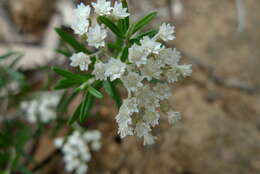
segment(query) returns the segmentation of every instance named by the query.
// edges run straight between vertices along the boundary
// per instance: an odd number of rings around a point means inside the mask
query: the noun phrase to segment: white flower
[[[178,73],[176,68],[172,68],[168,69],[165,73],[165,77],[166,76],[168,82],[170,83],[177,82],[180,74]]]
[[[91,9],[90,6],[86,6],[82,3],[80,3],[74,11],[73,16],[74,14],[73,20],[71,26],[71,27],[74,31],[75,34],[83,35],[84,34],[88,31],[89,24],[89,20],[88,20],[90,13]]]
[[[147,36],[144,37],[144,38],[140,40],[141,46],[149,53],[151,53],[158,54],[161,49],[161,43],[155,41],[149,37]]]
[[[189,64],[187,65],[178,65],[177,67],[179,71],[182,76],[182,77],[186,77],[191,75],[192,71],[191,67],[193,66]]]
[[[151,145],[155,143],[155,141],[156,137],[155,137],[148,133],[149,134],[144,135],[143,139],[144,137],[144,145]]]
[[[145,123],[151,125],[153,127],[159,124],[159,122],[160,114],[156,111],[152,111],[146,110],[144,115],[143,118]]]
[[[137,136],[141,138],[142,137],[146,136],[151,130],[151,129],[149,125],[150,124],[147,124],[143,122],[138,122],[135,127],[135,132]]]
[[[127,8],[123,8],[123,6],[121,2],[119,3],[115,2],[115,4],[111,15],[112,15],[113,18],[119,20],[117,19],[122,19],[129,16],[130,15],[127,11]]]
[[[166,83],[157,83],[153,88],[154,93],[155,93],[159,100],[163,100],[169,98],[169,97],[171,94],[171,90],[170,86]]]
[[[176,112],[172,110],[171,110],[167,112],[168,121],[170,124],[174,124],[180,120],[181,118],[181,116],[179,112]]]
[[[137,105],[136,98],[135,98],[131,97],[133,98],[124,99],[123,102],[122,106],[120,107],[118,115],[116,116],[116,120],[118,124],[118,133],[120,136],[122,138],[129,135],[133,135],[133,129],[131,126],[132,122],[132,118],[131,117],[134,112],[138,112],[139,111],[137,107]]]
[[[111,6],[111,2],[110,1],[102,0],[97,0],[97,2],[96,3],[92,3],[92,5],[94,8],[96,13],[101,16],[105,15],[109,15],[112,8]]]
[[[174,34],[175,30],[175,27],[170,25],[171,24],[168,24],[164,23],[160,26],[159,31],[157,35],[157,38],[164,40],[162,41],[166,41],[173,40],[175,38],[173,34]]]
[[[122,62],[119,59],[111,58],[110,59],[106,64],[106,68],[105,75],[106,77],[110,77],[111,82],[112,81],[116,79],[121,77],[125,71],[126,67],[126,64]]]
[[[181,57],[180,54],[181,53],[174,48],[175,49],[168,48],[164,48],[166,49],[162,49],[159,53],[159,62],[163,64],[167,64],[171,66],[176,66],[178,63]]]
[[[71,63],[69,64],[73,67],[79,67],[81,71],[87,71],[88,69],[88,67],[91,62],[90,57],[84,53],[82,52],[78,52],[80,53],[75,53],[70,57]]]
[[[121,107],[119,108],[125,110],[127,110],[128,111],[130,115],[134,113],[134,112],[138,112],[139,110],[138,111],[137,99],[134,97],[130,97],[128,98],[123,100],[123,103]]]
[[[107,36],[107,31],[101,26],[97,24],[95,27],[91,27],[89,28],[89,32],[87,33],[88,39],[87,37],[87,41],[90,46],[94,46],[95,48],[104,47],[105,45],[105,41],[104,41]]]
[[[147,58],[147,57],[149,53],[144,47],[136,45],[135,43],[130,49],[129,47],[129,60],[131,63],[135,63],[138,67],[143,64],[146,64]]]
[[[104,80],[106,79],[105,72],[105,67],[106,67],[104,63],[100,62],[96,63],[95,62],[95,66],[93,71],[92,74],[96,76],[94,77],[98,80]]]
[[[122,76],[121,79],[125,87],[130,91],[136,91],[138,87],[142,87],[143,85],[141,81],[144,79],[137,73],[135,72],[129,72],[126,76]]]
[[[191,75],[192,71],[191,67],[193,66],[189,65],[176,65],[178,66],[174,66],[166,71],[165,74],[167,79],[169,83],[172,83],[178,81],[180,77],[186,77]]]
[[[74,172],[77,174],[84,174],[87,172],[88,168],[87,161],[88,163],[91,159],[91,154],[90,150],[94,150],[96,151],[100,149],[101,145],[100,141],[101,135],[99,131],[88,131],[84,133],[81,132],[77,130],[75,130],[72,134],[67,137],[67,141],[64,142],[64,138],[55,138],[54,143],[57,148],[61,148],[61,150],[64,156],[64,161],[66,165],[65,168],[67,172]],[[64,146],[61,145],[65,142]]]
[[[76,170],[76,174],[86,174],[87,170],[88,170],[88,166],[86,165],[80,165]]]
[[[38,121],[42,123],[48,123],[53,120],[55,120],[57,116],[56,111],[56,106],[57,106],[60,99],[60,95],[57,93],[43,92],[37,95],[38,98],[30,101],[26,101],[22,102],[21,107],[21,108],[25,113],[26,119],[31,123],[35,123]]]
[[[91,11],[91,9],[89,5],[85,6],[83,3],[79,3],[81,4],[78,4],[76,9],[74,9],[74,13],[75,17],[80,18],[88,19]]]
[[[64,143],[64,139],[62,138],[56,138],[54,141],[54,143],[55,147],[59,148],[62,147],[63,143]]]
[[[155,108],[159,107],[159,100],[157,96],[151,89],[149,86],[150,85],[146,85],[140,88],[138,88],[138,89],[134,94],[137,100],[137,103],[139,107],[141,107],[146,108],[146,109],[151,111],[155,111]]]
[[[132,121],[131,114],[130,114],[128,109],[127,108],[123,108],[121,107],[119,112],[117,116],[116,115],[116,120],[118,124],[118,134],[119,134],[121,138],[125,138],[124,137],[129,135],[133,135],[133,129],[130,125],[132,124]]]
[[[160,74],[162,73],[161,67],[162,65],[157,62],[152,59],[148,59],[146,64],[141,67],[140,70],[141,68],[141,73],[143,77],[148,79],[149,80],[153,79],[151,78],[156,78],[156,79],[160,78]]]

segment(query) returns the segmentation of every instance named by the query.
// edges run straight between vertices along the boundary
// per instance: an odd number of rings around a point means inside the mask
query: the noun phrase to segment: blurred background
[[[94,153],[93,158],[89,165],[90,169],[89,173],[98,174],[209,174],[260,174],[260,99],[259,95],[260,75],[260,0],[254,0],[138,0],[129,0],[130,11],[133,16],[133,21],[151,11],[158,11],[159,15],[150,25],[150,27],[158,27],[161,22],[170,22],[176,26],[176,39],[168,44],[179,49],[182,53],[184,62],[193,63],[193,73],[191,77],[179,83],[174,87],[171,101],[177,110],[182,113],[182,121],[174,127],[169,126],[166,120],[162,120],[159,126],[155,129],[155,133],[158,137],[156,144],[150,147],[143,147],[142,143],[137,137],[131,137],[121,140],[116,136],[117,126],[114,118],[116,114],[116,108],[110,100],[106,100],[96,105],[94,109],[98,116],[90,125],[100,130],[103,135],[101,152]],[[31,85],[36,89],[47,81],[50,74],[42,72],[42,67],[54,64],[60,64],[64,66],[64,57],[53,51],[60,46],[59,38],[54,31],[55,27],[68,27],[71,19],[72,8],[81,1],[61,0],[0,0],[0,55],[9,51],[18,51],[23,53],[24,57],[20,60],[19,65]],[[48,174],[63,174],[63,164],[61,155],[55,155],[40,168],[37,173]],[[55,149],[48,137],[43,136],[35,153],[36,160],[42,162],[52,154]],[[85,1],[86,5],[92,1]],[[74,110],[73,105],[70,110]]]

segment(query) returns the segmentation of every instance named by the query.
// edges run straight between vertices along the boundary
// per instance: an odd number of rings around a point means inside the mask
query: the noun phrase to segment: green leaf
[[[90,85],[89,87],[88,85],[88,92],[94,96],[98,98],[102,98],[103,96],[101,93]]]
[[[57,107],[57,111],[58,113],[62,113],[65,112],[72,100],[77,96],[79,92],[73,92],[70,96],[67,91],[66,91],[60,101]]]
[[[87,49],[86,48],[83,44],[79,43],[73,36],[59,28],[55,28],[55,30],[61,38],[61,39],[72,47],[75,51],[79,52],[83,52],[87,54],[91,54],[91,52]]]
[[[128,47],[125,47],[122,52],[122,54],[120,58],[122,62],[125,62],[128,56]]]
[[[9,51],[11,52],[8,52],[2,55],[0,55],[0,60],[5,59],[11,56],[19,53],[20,52]]]
[[[152,29],[154,30],[150,30],[146,32],[141,33],[134,38],[130,40],[130,43],[134,44],[132,43],[138,43],[138,45],[140,41],[143,37],[148,36],[151,38],[157,34],[158,32],[158,30],[156,29]]]
[[[157,14],[156,12],[152,12],[150,13],[144,17],[134,24],[133,30],[131,34],[133,34],[142,28],[156,16]]]
[[[129,16],[123,19],[120,19],[118,22],[118,26],[121,30],[124,35],[127,31],[129,27]],[[127,12],[129,12],[129,10],[128,5],[126,0],[122,0],[122,4],[123,8],[127,8]]]
[[[114,50],[121,50],[121,47],[114,43],[107,43],[107,47]]]
[[[84,122],[84,121],[88,115],[88,111],[89,113],[91,106],[92,108],[92,104],[94,99],[93,95],[89,94],[91,93],[86,92],[83,100],[81,104],[79,119],[80,119],[80,122]]]
[[[103,16],[99,16],[98,19],[99,22],[104,24],[117,36],[121,38],[125,38],[124,37],[120,29],[109,19]]]
[[[54,89],[58,90],[61,89],[69,88],[77,84],[79,84],[79,82],[77,81],[72,80],[68,79],[63,79],[59,81],[55,87],[54,85]]]
[[[66,70],[55,67],[52,67],[52,70],[56,73],[66,78],[79,83],[83,83],[90,79],[93,76],[91,75],[81,75],[67,71]]]
[[[107,93],[108,95],[112,97],[116,104],[118,109],[119,109],[122,103],[119,93],[117,89],[112,82],[108,81],[103,81],[103,87]]]
[[[73,124],[76,120],[77,121],[80,116],[80,112],[82,105],[82,103],[81,103],[74,112],[72,116],[72,118],[71,116],[68,122],[69,125]]]
[[[21,173],[22,174],[33,174],[33,172],[26,168],[24,165],[18,164],[17,167],[17,171],[18,169]]]

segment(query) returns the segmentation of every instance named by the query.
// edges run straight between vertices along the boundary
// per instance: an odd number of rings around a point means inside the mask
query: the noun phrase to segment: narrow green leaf
[[[128,56],[128,47],[125,47],[122,52],[122,54],[120,58],[122,62],[125,62]]]
[[[79,52],[83,52],[89,54],[91,54],[91,52],[87,49],[86,48],[83,44],[79,43],[73,36],[59,28],[55,28],[55,30],[61,38],[61,39],[72,47],[75,51]]]
[[[54,89],[58,90],[61,89],[69,88],[77,84],[81,84],[77,81],[76,81],[68,79],[64,79],[60,80],[57,84],[57,85],[54,86]]]
[[[114,50],[121,50],[121,46],[120,48],[117,44],[111,43],[107,43],[107,47]]]
[[[123,20],[125,32],[127,32],[127,31],[129,27],[129,22],[130,24],[129,20],[129,16],[123,19]],[[129,10],[127,0],[122,0],[122,2],[123,8],[127,8],[127,12],[129,12]]]
[[[135,43],[139,43],[142,38],[146,36],[149,36],[151,38],[157,34],[158,32],[158,30],[154,29],[152,30],[150,30],[146,32],[141,33],[134,38],[130,40],[130,43],[133,43],[131,44]]]
[[[112,97],[116,104],[118,109],[119,109],[122,103],[120,96],[120,95],[117,89],[112,82],[108,81],[103,81],[103,87],[107,93],[108,95]]]
[[[80,117],[79,115],[80,122],[84,122],[84,121],[88,115],[88,111],[89,113],[91,106],[92,108],[92,104],[94,99],[93,95],[92,95],[89,93],[87,91],[82,102],[80,110]]]
[[[131,34],[133,34],[142,28],[156,16],[157,14],[156,12],[152,12],[150,13],[144,17],[134,24],[134,26],[133,30]]]
[[[76,120],[77,121],[80,116],[81,106],[82,108],[82,103],[81,103],[74,112],[72,116],[72,118],[71,116],[68,122],[69,125],[73,124]]]
[[[2,55],[0,55],[0,60],[5,59],[13,55],[18,54],[18,52],[11,51],[9,52],[8,52]]]
[[[88,86],[88,92],[94,96],[98,98],[102,98],[103,96],[100,92],[91,86]]]
[[[78,94],[78,92],[73,92],[72,94],[68,94],[68,91],[65,91],[61,99],[60,100],[60,101],[57,107],[57,111],[58,113],[62,113],[65,112],[71,102]]]
[[[88,80],[93,76],[91,75],[81,75],[67,71],[66,70],[55,67],[52,67],[52,70],[56,73],[68,79],[79,82],[80,83],[86,82]]]
[[[106,17],[102,16],[99,16],[98,19],[99,22],[104,24],[117,36],[121,38],[122,38],[124,37],[121,31],[111,20]]]

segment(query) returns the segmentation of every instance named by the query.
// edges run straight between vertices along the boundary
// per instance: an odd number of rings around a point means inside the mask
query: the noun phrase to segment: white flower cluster
[[[88,163],[91,159],[91,155],[90,150],[96,151],[100,150],[101,146],[101,142],[100,141],[101,137],[101,133],[99,131],[95,130],[91,131],[87,131],[83,133],[77,130],[75,130],[71,135],[66,138],[60,137],[62,138],[57,138],[54,140],[54,144],[56,148],[60,148],[62,152],[64,155],[64,161],[66,165],[65,168],[67,172],[71,172],[75,171],[76,174],[84,174],[87,172],[88,168],[87,161]]]
[[[124,100],[122,105],[116,118],[119,127],[118,132],[122,138],[131,135],[136,135],[139,137],[144,139],[144,145],[149,145],[154,143],[156,137],[151,134],[152,128],[159,124],[160,112],[165,113],[168,117],[169,124],[173,124],[180,119],[180,114],[169,108],[169,106],[165,107],[162,101],[169,98],[171,94],[170,84],[177,81],[182,77],[190,76],[192,71],[191,69],[191,65],[179,65],[180,53],[175,49],[169,48],[165,48],[160,41],[164,41],[173,40],[174,27],[165,23],[160,26],[159,32],[152,38],[146,36],[140,40],[140,44],[134,44],[129,49],[129,63],[124,66],[118,65],[121,68],[125,67],[125,70],[121,69],[121,77],[116,76],[121,79],[128,92],[128,98]]]
[[[22,111],[24,111],[27,122],[28,121],[31,123],[41,122],[42,123],[48,123],[53,120],[55,120],[57,116],[56,113],[56,107],[58,104],[60,99],[60,95],[59,93],[49,92],[41,92],[35,99],[28,101],[24,101],[21,103],[21,107]]]
[[[91,8],[88,4],[87,6],[82,3],[80,3],[74,11],[74,17],[72,22],[71,27],[74,31],[75,34],[81,35],[85,36],[89,46],[92,46],[96,48],[104,47],[105,45],[105,41],[104,41],[107,36],[107,31],[103,25],[95,24],[94,26],[94,21],[90,21]],[[96,14],[100,16],[106,16],[114,20],[117,20],[122,19],[130,15],[127,13],[127,9],[122,7],[123,6],[121,2],[119,3],[115,2],[114,7],[111,7],[111,3],[110,1],[102,0],[97,0],[97,2],[92,4]],[[76,62],[83,61],[83,64],[86,63],[83,59],[75,59]],[[81,70],[83,69],[85,68],[81,68]],[[92,26],[89,25],[92,24]]]
[[[153,127],[159,124],[160,112],[165,113],[168,117],[169,122],[172,124],[180,119],[180,114],[166,107],[161,103],[170,96],[171,92],[170,84],[177,81],[183,77],[190,76],[192,72],[191,65],[180,65],[179,62],[181,57],[180,52],[175,49],[167,48],[163,45],[163,42],[172,40],[176,37],[174,35],[175,28],[169,24],[163,23],[159,28],[158,32],[154,37],[144,36],[139,43],[135,43],[131,45],[128,51],[128,58],[124,63],[118,58],[109,57],[106,53],[105,57],[109,58],[100,60],[98,54],[92,73],[95,77],[96,80],[111,80],[120,79],[123,83],[128,92],[128,98],[124,100],[122,105],[116,118],[119,127],[118,132],[122,138],[129,135],[136,135],[144,139],[144,144],[154,144],[155,137],[151,133]],[[92,4],[97,14],[102,16],[106,16],[114,20],[121,19],[130,16],[126,8],[123,8],[122,3],[115,3],[113,8],[111,6],[111,2],[104,0],[97,0],[97,2]],[[86,34],[89,46],[101,47],[105,45],[106,32],[104,26],[96,25],[85,30],[84,34]],[[81,70],[88,70],[88,66],[90,63],[90,55],[86,55],[83,53],[76,53],[71,58],[71,66],[79,66]],[[90,7],[80,4],[75,11],[77,18],[84,18],[84,20],[89,20],[89,15]],[[79,33],[77,30],[81,31],[83,28],[74,28],[75,33]],[[85,26],[81,25],[77,24],[78,27]]]

